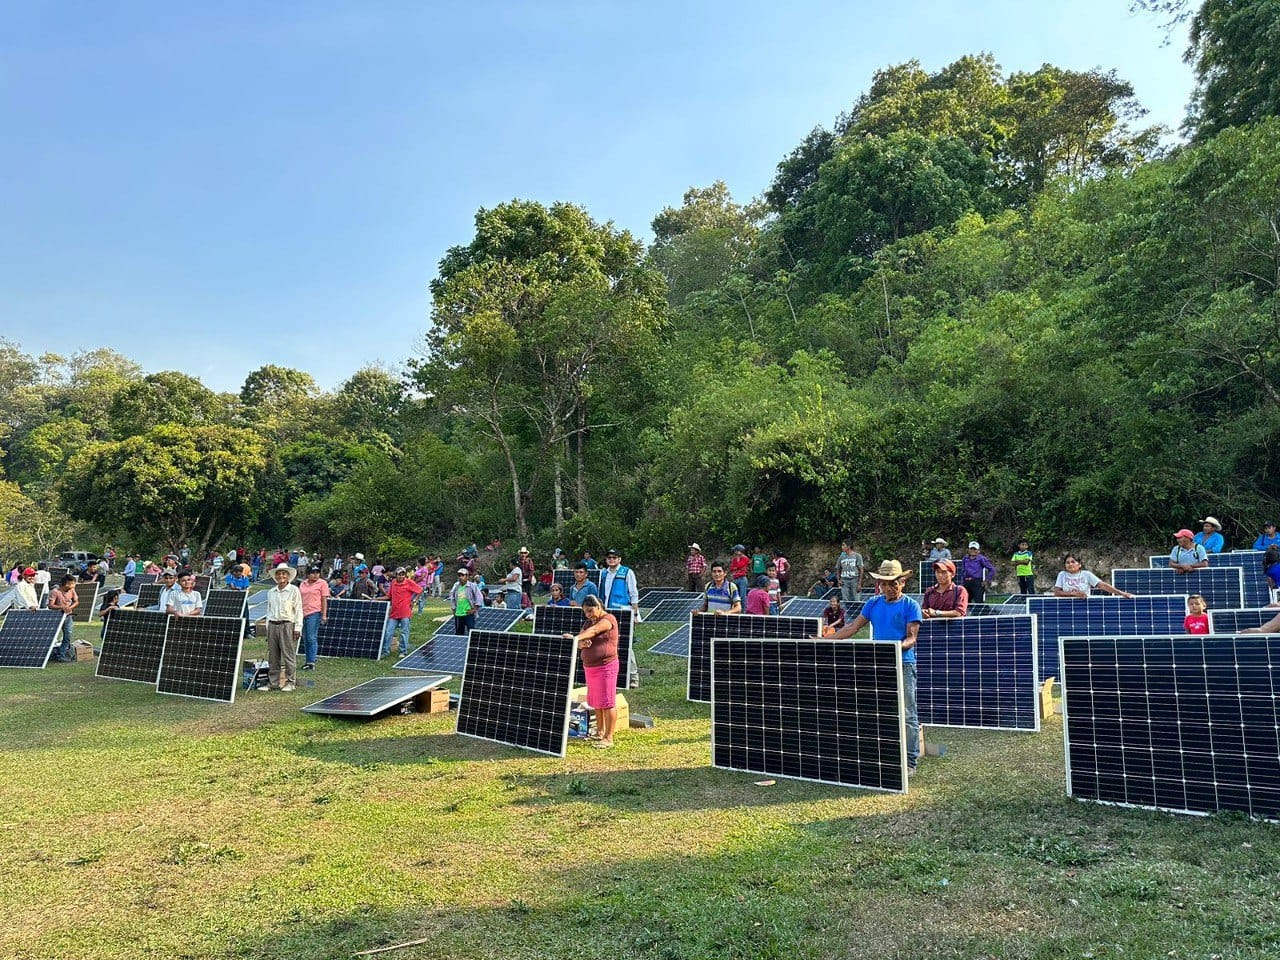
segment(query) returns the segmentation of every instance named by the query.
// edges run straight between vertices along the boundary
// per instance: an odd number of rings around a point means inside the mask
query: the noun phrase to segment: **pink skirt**
[[[614,658],[610,663],[594,667],[584,667],[587,687],[587,705],[593,709],[610,709],[616,706],[616,684],[619,672],[619,658]]]

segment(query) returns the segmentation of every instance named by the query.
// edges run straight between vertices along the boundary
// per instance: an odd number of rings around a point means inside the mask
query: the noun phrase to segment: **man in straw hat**
[[[282,562],[273,569],[272,576],[276,586],[267,590],[267,646],[269,666],[269,689],[291,692],[295,689],[297,646],[302,634],[303,612],[301,593],[293,582],[296,578],[296,569]]]
[[[919,757],[919,725],[916,701],[916,655],[914,647],[923,615],[920,605],[913,599],[904,595],[906,581],[910,575],[897,560],[885,560],[871,575],[879,584],[881,593],[866,602],[861,611],[852,621],[833,635],[836,640],[850,638],[870,623],[876,641],[901,641],[908,773],[915,773]]]
[[[1225,545],[1225,540],[1221,531],[1222,525],[1214,516],[1207,516],[1201,522],[1202,530],[1194,536],[1193,542],[1198,545],[1203,546],[1207,554],[1221,553]]]

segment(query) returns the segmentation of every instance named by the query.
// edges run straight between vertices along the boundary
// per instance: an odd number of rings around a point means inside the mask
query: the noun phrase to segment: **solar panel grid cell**
[[[124,680],[155,685],[170,620],[168,615],[157,611],[135,610],[117,610],[108,619],[96,665],[95,675],[99,677]]]
[[[715,638],[711,641],[712,735],[713,767],[886,791],[907,792],[907,777],[900,644],[865,641],[842,641],[739,638]]]
[[[693,614],[691,620],[687,685],[687,699],[696,702],[711,702],[711,642],[713,638],[786,639],[807,639],[818,635],[821,628],[819,618],[813,617]]]
[[[46,667],[54,646],[58,642],[65,616],[57,611],[37,610],[10,610],[0,628],[0,667],[42,669]]]
[[[1139,596],[1132,599],[1113,596],[1093,596],[1086,598],[1028,597],[1028,613],[1037,617],[1040,680],[1059,676],[1058,638],[1069,635],[1104,635],[1117,636],[1181,632],[1186,614],[1186,594],[1162,596]]]
[[[1031,731],[1039,731],[1039,692],[1036,618],[1027,615],[925,620],[921,623],[915,648],[917,659],[917,704],[920,722],[927,725]]]
[[[543,605],[534,608],[533,633],[558,636],[563,633],[578,633],[582,628],[584,617],[581,608],[567,607],[551,607]],[[627,666],[634,633],[631,609],[612,609],[608,611],[617,619],[619,628],[618,657],[621,664],[617,681],[618,689],[625,689],[629,681]],[[575,684],[581,686],[585,684],[585,674],[579,659],[576,666]]]
[[[1068,794],[1082,799],[1185,813],[1236,811],[1268,819],[1280,818],[1280,748],[1275,690],[1280,689],[1280,637],[1269,635],[1244,636],[1164,634],[1128,637],[1064,637],[1060,640]]]
[[[456,727],[458,734],[494,741],[539,752],[563,756],[567,746],[571,689],[577,650],[575,641],[553,636],[475,630],[470,635],[466,665],[466,679],[461,694]]]
[[[171,617],[161,657],[157,679],[158,693],[230,703],[234,701],[241,674],[241,656],[243,645],[244,621],[237,617],[205,616],[197,617]]]

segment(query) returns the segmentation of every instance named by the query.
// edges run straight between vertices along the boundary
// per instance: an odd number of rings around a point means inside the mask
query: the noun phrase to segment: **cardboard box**
[[[446,689],[436,688],[424,692],[415,698],[415,710],[420,713],[434,713],[445,712],[450,709],[450,692]]]
[[[95,659],[94,650],[91,644],[83,642],[78,642],[73,645],[73,659],[78,662],[81,661],[91,661]]]
[[[616,694],[616,703],[617,715],[615,727],[615,734],[620,731],[629,729],[630,718],[628,702],[623,692],[619,690]],[[586,705],[586,687],[575,688],[572,692],[573,708],[589,709]],[[594,721],[594,711],[588,711],[593,721]]]

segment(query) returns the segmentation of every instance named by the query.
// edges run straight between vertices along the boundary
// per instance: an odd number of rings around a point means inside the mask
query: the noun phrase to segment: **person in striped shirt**
[[[711,581],[705,585],[702,612],[719,615],[738,614],[742,612],[741,598],[736,584],[727,578],[724,564],[717,560],[711,567]]]

